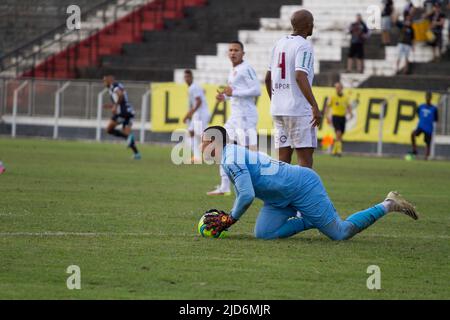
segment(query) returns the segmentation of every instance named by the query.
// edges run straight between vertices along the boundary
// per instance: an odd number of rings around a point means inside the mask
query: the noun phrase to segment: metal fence
[[[436,94],[440,94],[440,98],[437,105],[439,118],[434,128],[434,133],[431,148],[431,157],[434,158],[437,144],[446,145],[450,145],[450,90],[446,92],[441,92],[437,91],[432,93]],[[380,157],[384,155],[384,151],[383,147],[385,143],[383,135],[384,131],[384,121],[386,109],[386,104],[388,103],[389,97],[381,107],[381,111],[379,115],[379,128],[378,132],[377,153]]]
[[[3,119],[11,124],[11,136],[15,137],[17,133],[17,124],[37,124],[53,126],[54,130],[53,138],[57,139],[60,126],[96,128],[96,140],[101,141],[101,131],[110,116],[110,112],[104,112],[102,106],[110,100],[106,90],[100,81],[68,81],[25,79],[0,79],[0,115]],[[144,132],[150,128],[150,84],[141,82],[123,82],[126,88],[129,99],[136,111],[135,121],[140,123],[141,141],[143,142],[145,136]]]
[[[438,105],[439,113],[439,120],[436,127],[436,134],[446,136],[450,136],[450,92],[445,92],[447,93],[443,93],[440,101]]]
[[[110,100],[101,81],[87,81],[73,80],[69,81],[24,79],[0,79],[0,117],[11,125],[11,136],[14,137],[18,134],[16,129],[21,125],[41,125],[53,128],[53,139],[59,139],[59,127],[86,128],[95,128],[95,140],[102,141],[102,132],[110,116],[110,112],[104,112],[102,106]],[[135,126],[140,132],[140,141],[145,143],[145,132],[151,130],[150,101],[150,83],[124,81],[124,83],[130,100],[136,110]],[[450,145],[450,91],[448,92],[438,92],[441,96],[438,106],[439,112],[439,120],[436,126],[436,144]],[[380,126],[377,153],[380,157],[384,154],[383,147],[383,113],[380,111]]]

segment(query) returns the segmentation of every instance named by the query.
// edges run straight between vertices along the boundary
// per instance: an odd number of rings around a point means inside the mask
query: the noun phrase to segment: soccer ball
[[[404,159],[407,161],[411,161],[415,160],[415,156],[411,154],[406,154],[408,155],[405,155]]]
[[[225,238],[227,235],[227,231],[222,231],[221,233],[217,234],[214,237],[212,234],[212,230],[206,230],[206,225],[204,222],[205,216],[206,214],[202,216],[198,224],[198,232],[201,236],[209,238]],[[211,214],[219,214],[217,213],[208,213]]]

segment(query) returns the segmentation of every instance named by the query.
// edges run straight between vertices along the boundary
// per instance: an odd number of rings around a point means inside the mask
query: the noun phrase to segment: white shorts
[[[406,44],[400,43],[398,45],[398,58],[401,59],[404,57],[405,58],[409,60],[409,57],[412,50],[412,46]]]
[[[236,142],[242,146],[253,146],[257,145],[257,130],[258,116],[253,115],[251,116],[233,116],[228,119],[224,126],[227,131],[230,140]]]
[[[288,147],[295,149],[308,148],[317,148],[317,128],[313,128],[311,123],[313,118],[309,116],[298,117],[294,116],[274,116],[273,118],[275,129],[275,148],[278,149]]]
[[[210,120],[210,116],[209,113],[199,112],[195,112],[193,116],[191,121],[189,122],[188,129],[189,132],[194,132],[194,135],[201,135],[208,125]]]

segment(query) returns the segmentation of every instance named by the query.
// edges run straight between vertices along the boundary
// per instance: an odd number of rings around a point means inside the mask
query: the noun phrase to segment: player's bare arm
[[[228,86],[226,86],[223,90],[223,94],[224,94],[229,97],[232,97],[233,95],[233,91],[232,87]]]
[[[124,93],[122,89],[118,88],[116,90],[117,98],[116,105],[118,105],[122,104],[122,103],[124,99]]]
[[[321,124],[322,115],[320,111],[317,103],[308,80],[307,74],[305,72],[301,71],[296,71],[296,80],[297,84],[305,97],[312,107],[313,117],[313,119],[311,123],[313,127],[317,127]]]
[[[332,108],[331,101],[330,97],[326,97],[325,108],[324,106],[323,114],[326,119],[328,124],[331,124],[332,122],[331,110]]]
[[[109,109],[110,108],[112,112],[112,114],[116,114],[118,109],[119,109],[122,102],[123,102],[124,96],[123,90],[117,88],[114,93],[115,94],[114,99],[114,103],[109,105],[111,106],[107,108]]]
[[[272,84],[271,75],[271,71],[269,71],[266,73],[265,82],[266,89],[270,99],[272,98]]]
[[[353,111],[350,103],[349,106],[347,108],[347,114],[351,120],[352,119],[353,119],[354,116]]]
[[[226,101],[225,100],[225,95],[224,90],[222,90],[218,89],[217,91],[216,100],[220,102]]]
[[[202,101],[200,97],[196,97],[195,101],[196,103],[196,105],[190,109],[184,118],[183,121],[185,123],[189,120],[191,120],[195,112],[201,107],[202,103]]]

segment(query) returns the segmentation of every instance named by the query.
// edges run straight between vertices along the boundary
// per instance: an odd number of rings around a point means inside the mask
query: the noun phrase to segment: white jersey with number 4
[[[301,71],[306,73],[311,86],[314,78],[314,53],[311,43],[304,38],[300,36],[287,35],[278,41],[272,51],[272,56],[269,68],[271,72],[272,88],[271,113],[274,116],[312,116],[312,110],[311,106],[301,91],[296,82],[296,71]]]

